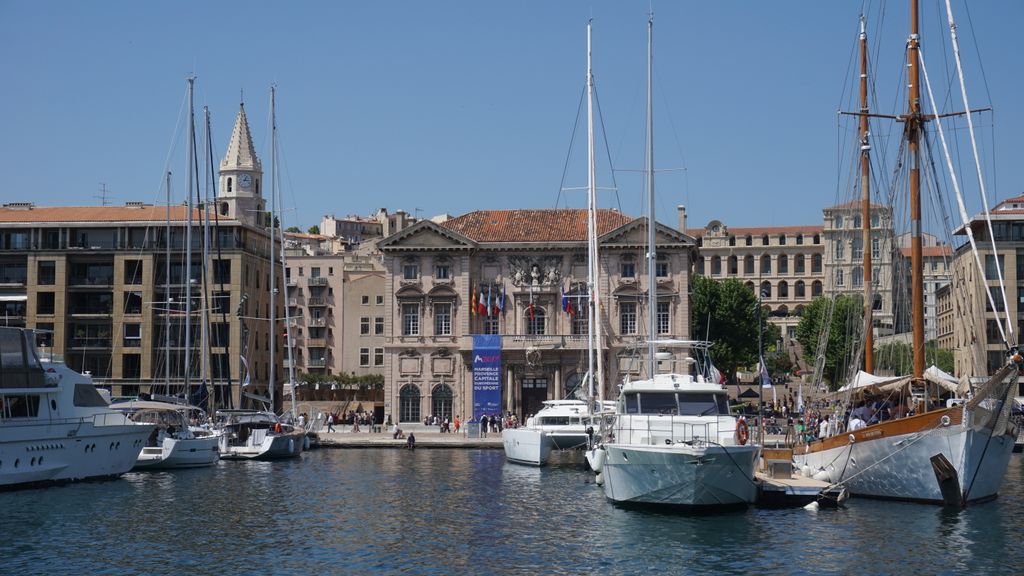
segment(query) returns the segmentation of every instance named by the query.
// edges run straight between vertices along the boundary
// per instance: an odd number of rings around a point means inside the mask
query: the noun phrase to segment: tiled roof
[[[943,245],[939,246],[922,246],[922,257],[934,257],[951,256],[953,252],[951,246],[947,245]],[[900,247],[900,253],[907,257],[911,256],[911,247]]]
[[[726,226],[730,236],[759,236],[763,234],[773,235],[784,234],[819,234],[823,232],[823,226],[789,226],[767,227],[734,227]],[[685,232],[692,237],[701,237],[705,236],[707,232],[706,228],[690,228]]]
[[[166,206],[140,205],[136,206],[82,206],[40,207],[22,208],[0,207],[0,223],[59,222],[81,223],[102,222],[166,222],[168,211]],[[170,206],[170,218],[173,222],[187,220],[187,206]],[[198,220],[202,215],[201,211],[193,209],[193,219]]]
[[[232,133],[228,148],[220,165],[221,170],[230,169],[261,170],[261,164],[255,152],[249,127],[243,104],[241,104]]]
[[[446,221],[439,225],[479,242],[556,242],[587,241],[587,209],[541,209],[539,210],[492,210],[474,211]],[[597,211],[597,231],[599,235],[609,232],[634,220],[634,218],[613,210],[601,209]]]
[[[319,234],[288,232],[287,231],[283,234],[287,237],[298,239],[319,240],[317,241],[328,240],[331,238],[325,235]]]

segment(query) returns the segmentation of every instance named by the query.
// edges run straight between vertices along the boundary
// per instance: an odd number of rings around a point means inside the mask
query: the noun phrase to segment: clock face
[[[246,189],[250,188],[251,184],[251,176],[248,174],[241,174],[239,177],[239,183],[242,188]]]

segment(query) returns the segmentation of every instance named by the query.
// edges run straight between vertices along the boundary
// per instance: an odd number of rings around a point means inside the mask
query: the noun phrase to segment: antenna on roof
[[[92,196],[95,198],[100,200],[100,206],[107,206],[109,198],[108,196],[107,185],[104,181],[99,183],[100,188],[99,190],[99,194]]]

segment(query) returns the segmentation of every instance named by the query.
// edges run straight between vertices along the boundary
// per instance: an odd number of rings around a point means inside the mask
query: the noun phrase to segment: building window
[[[811,294],[812,298],[822,295],[823,287],[822,282],[817,280],[812,283],[812,292]]]
[[[361,367],[368,367],[370,364],[370,348],[363,347],[359,349],[359,362]]]
[[[39,292],[37,295],[37,314],[42,315],[53,315],[55,312],[55,292]]]
[[[862,238],[854,238],[851,243],[852,247],[852,258],[856,260],[863,259],[863,242]]]
[[[384,317],[375,317],[374,322],[374,335],[384,335],[385,331]]]
[[[620,267],[621,273],[622,278],[635,278],[635,262],[631,259],[624,259],[621,263]]]
[[[542,307],[531,304],[527,309],[525,313],[526,333],[529,335],[542,335],[546,334],[545,311]]]
[[[499,333],[499,316],[492,316],[490,317],[484,317],[483,322],[483,334],[495,335]]]
[[[38,269],[37,280],[39,285],[55,285],[55,261],[40,261],[38,264]]]
[[[711,276],[721,276],[721,260],[720,256],[712,256],[711,263]]]
[[[795,241],[797,245],[802,245],[803,243],[803,235],[798,233],[796,236]]]
[[[447,264],[440,264],[436,266],[435,275],[436,279],[441,280],[446,280],[450,279],[450,266]]]
[[[143,265],[141,260],[125,260],[123,269],[124,279],[124,283],[132,285],[142,284]]]
[[[403,280],[414,280],[418,279],[418,265],[415,263],[404,263],[403,266]]]
[[[401,306],[402,314],[402,334],[405,336],[418,336],[420,332],[420,327],[419,304],[413,303],[408,303]]]
[[[141,377],[141,354],[124,354],[122,357],[122,378],[127,379],[137,379]]]
[[[864,279],[863,268],[858,266],[853,269],[852,274],[852,286],[858,288],[863,286]]]
[[[377,295],[376,298],[376,304],[379,305],[383,305],[384,303],[384,296],[382,295]],[[368,296],[367,298],[367,304],[368,302]]]
[[[805,283],[802,281],[797,281],[795,285],[795,297],[799,299],[805,297]]]
[[[669,276],[669,264],[667,260],[663,260],[661,258],[656,262],[655,269],[656,277],[661,278],[665,278]]]
[[[862,226],[862,220],[860,215],[855,215],[853,219],[853,226],[851,226],[855,229],[860,229]]]
[[[738,258],[735,256],[729,256],[727,260],[727,274],[734,277],[738,275]]]
[[[420,408],[420,393],[418,387],[412,384],[406,384],[400,389],[399,396],[399,422],[419,422],[421,413]]]
[[[805,274],[805,259],[803,255],[794,255],[794,270],[795,274]]]
[[[763,255],[761,258],[761,274],[771,274],[771,259],[769,255]]]
[[[744,275],[751,275],[755,274],[755,259],[753,255],[746,255],[744,258]]]
[[[753,242],[752,236],[750,235],[746,235],[745,238],[745,246],[752,246]]]
[[[369,305],[370,301],[370,299],[369,295],[362,295],[361,298],[361,305]]]
[[[996,264],[997,260],[993,255],[989,254],[985,256],[985,276],[986,280],[998,280],[1000,274],[1004,269],[1004,260],[1003,255],[999,255],[998,260],[998,270]]]
[[[779,245],[786,245],[786,238],[785,234],[780,234],[778,237],[778,241]]]
[[[778,285],[778,299],[785,299],[789,297],[788,288],[788,283],[785,281],[780,281]]]
[[[637,334],[637,303],[633,302],[622,302],[620,305],[620,334],[627,335]]]
[[[777,273],[781,275],[784,274],[788,274],[788,257],[784,254],[778,256],[777,261]]]
[[[311,267],[311,278],[319,278],[321,275],[321,269],[318,267]]]
[[[373,362],[374,366],[384,366],[384,347],[375,347],[374,350],[374,360]]]
[[[844,270],[842,269],[837,269],[835,272],[835,285],[841,287],[845,285]]]
[[[760,284],[760,293],[762,298],[767,299],[772,298],[772,287],[771,282],[765,281]]]
[[[845,256],[845,245],[844,241],[840,240],[835,243],[835,257],[837,261],[844,260]]]
[[[587,335],[589,331],[589,307],[584,298],[575,298],[574,309],[574,313],[571,318],[571,333],[574,335]]]
[[[442,336],[447,336],[452,334],[452,303],[436,303],[433,310],[434,316],[434,327],[435,335]]]
[[[370,335],[370,317],[360,317],[360,335]]]
[[[670,333],[670,302],[657,302],[657,313],[656,317],[657,331],[658,334],[666,334]]]
[[[141,292],[126,292],[123,297],[124,313],[127,314],[142,314],[143,297]]]
[[[836,215],[834,218],[834,228],[839,229],[843,228],[843,216],[841,215]]]

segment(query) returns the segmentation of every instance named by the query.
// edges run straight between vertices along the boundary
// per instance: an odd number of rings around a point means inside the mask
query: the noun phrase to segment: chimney
[[[678,217],[678,221],[679,231],[685,234],[687,229],[687,218],[686,209],[684,205],[677,205]]]

